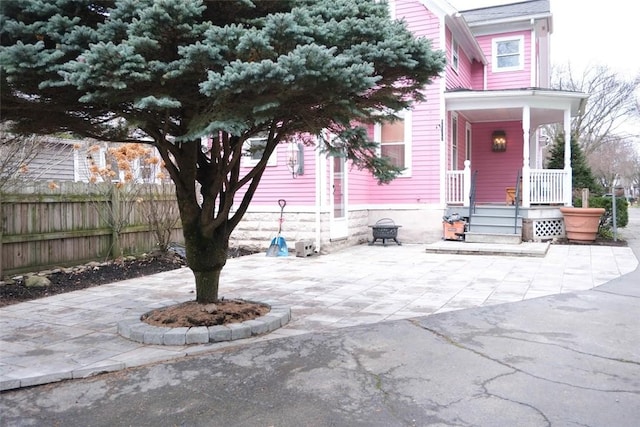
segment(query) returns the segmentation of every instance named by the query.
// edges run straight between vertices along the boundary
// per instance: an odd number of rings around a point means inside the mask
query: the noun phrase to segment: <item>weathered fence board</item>
[[[50,189],[47,183],[29,183],[0,196],[0,278],[20,273],[40,270],[57,266],[68,266],[99,259],[107,259],[119,255],[139,254],[157,249],[158,242],[149,218],[151,209],[176,217],[176,221],[171,230],[171,241],[181,242],[182,238],[174,190],[171,185],[140,184],[128,185],[118,188],[111,183],[91,184],[67,182]]]

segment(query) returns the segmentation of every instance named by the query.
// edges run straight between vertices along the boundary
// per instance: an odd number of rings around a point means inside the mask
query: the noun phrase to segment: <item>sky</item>
[[[553,32],[551,36],[551,57],[553,65],[566,65],[570,63],[573,70],[581,72],[590,65],[603,64],[627,77],[640,76],[640,46],[640,35],[637,6],[629,7],[629,0],[608,0],[597,6],[599,2],[586,2],[582,0],[550,0],[550,6],[553,17]],[[507,3],[514,3],[521,0],[448,0],[450,4],[459,10],[463,10]]]

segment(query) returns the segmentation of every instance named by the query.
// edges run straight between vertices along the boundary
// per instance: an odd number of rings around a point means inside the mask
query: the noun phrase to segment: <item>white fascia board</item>
[[[483,64],[488,64],[487,59],[478,43],[476,38],[473,34],[462,16],[458,12],[455,15],[445,18],[445,22],[447,22],[452,32],[456,38],[459,44],[470,59],[474,59]]]
[[[445,93],[445,97],[447,110],[470,110],[500,108],[518,108],[526,105],[535,108],[570,109],[572,115],[578,114],[584,106],[589,95],[584,93],[574,92],[546,91],[538,90],[524,90],[520,91],[502,91],[480,92],[471,92],[465,91]]]
[[[551,15],[536,15],[524,17],[517,17],[506,19],[487,22],[487,21],[468,24],[471,32],[476,36],[482,36],[498,34],[507,32],[524,31],[530,31],[533,27],[532,22],[543,19],[551,20]]]
[[[420,3],[424,5],[427,9],[441,18],[448,15],[451,16],[459,12],[445,0],[420,0]]]

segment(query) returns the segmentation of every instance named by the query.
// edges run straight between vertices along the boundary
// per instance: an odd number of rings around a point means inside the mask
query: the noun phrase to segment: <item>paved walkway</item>
[[[252,342],[389,320],[405,319],[466,308],[526,300],[542,296],[590,289],[634,270],[638,262],[631,249],[626,247],[552,245],[544,257],[465,255],[425,253],[426,245],[380,246],[362,245],[331,254],[306,258],[272,258],[259,254],[229,260],[222,274],[221,297],[274,301],[291,306],[293,318],[288,325],[268,335],[241,341]],[[194,285],[190,269],[173,271],[0,308],[0,391],[74,378],[207,352],[234,345],[238,342],[172,347],[139,344],[120,337],[116,331],[116,323],[123,318],[135,317],[151,309],[194,299]]]

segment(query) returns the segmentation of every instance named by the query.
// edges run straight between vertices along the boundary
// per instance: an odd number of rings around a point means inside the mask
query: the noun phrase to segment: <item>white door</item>
[[[339,156],[332,156],[330,159],[330,173],[331,183],[330,210],[331,214],[330,221],[330,239],[336,239],[343,238],[348,236],[348,220],[347,197],[347,175],[345,165],[345,157]]]

